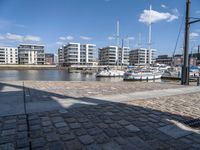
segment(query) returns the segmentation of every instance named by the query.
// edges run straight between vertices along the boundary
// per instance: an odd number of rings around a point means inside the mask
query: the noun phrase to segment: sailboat
[[[163,72],[155,68],[151,67],[146,67],[141,69],[141,68],[133,70],[128,70],[128,71],[124,73],[124,78],[122,79],[127,80],[149,80],[160,79],[163,73]],[[151,53],[151,25],[152,27],[151,19],[151,15],[152,7],[150,4],[150,13],[149,18],[150,16],[149,29],[149,39],[148,43],[149,47],[148,46],[149,54],[149,64],[151,64],[151,56],[152,58]]]

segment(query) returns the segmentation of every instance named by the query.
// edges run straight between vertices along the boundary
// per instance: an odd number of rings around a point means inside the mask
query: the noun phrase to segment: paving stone
[[[42,126],[48,126],[52,124],[50,121],[43,121],[42,124]]]
[[[48,148],[49,146],[49,150],[64,150],[65,148],[64,149],[64,144],[61,142],[53,142],[49,143],[49,144]]]
[[[102,131],[101,129],[94,127],[96,128],[91,128],[87,130],[88,133],[93,136],[94,135],[100,134]]]
[[[83,148],[82,144],[76,139],[74,140],[72,140],[65,142],[65,144],[67,148],[67,149],[72,150],[82,150]]]
[[[61,134],[61,135],[69,132],[69,128],[66,126],[67,127],[62,127],[57,129],[58,133]]]
[[[15,150],[14,144],[12,143],[7,143],[5,144],[1,144],[0,146],[0,150]]]
[[[19,139],[23,138],[27,138],[28,136],[28,132],[27,131],[23,131],[21,132],[17,132],[17,138]]]
[[[175,125],[169,125],[159,128],[160,131],[174,138],[178,138],[188,135],[193,133],[190,131],[184,130],[180,128]]]
[[[5,123],[16,123],[18,121],[15,119],[11,119],[9,120],[5,120],[4,124]]]
[[[29,141],[26,137],[25,139],[21,139],[17,140],[17,147],[20,148],[29,147]]]
[[[114,137],[118,136],[117,131],[113,129],[109,128],[105,129],[104,128],[104,132],[110,137]]]
[[[102,149],[105,150],[121,150],[120,146],[117,144],[113,142],[108,142],[110,143],[106,143],[102,145]]]
[[[137,132],[141,130],[137,127],[131,124],[132,125],[128,125],[124,127],[129,130],[131,132]]]
[[[97,135],[94,137],[95,141],[99,144],[106,143],[110,141],[110,138],[103,133],[98,135]]]
[[[29,125],[32,126],[40,124],[40,120],[39,119],[35,119],[33,120],[29,120]]]
[[[99,147],[101,146],[96,144],[90,144],[92,145],[87,145],[86,148],[88,150],[103,150]]]
[[[81,128],[79,129],[74,129],[73,132],[78,136],[87,134],[87,131],[85,129]]]
[[[129,125],[131,123],[125,120],[121,120],[117,122],[121,125]]]
[[[41,129],[41,126],[39,125],[32,125],[34,126],[30,126],[30,131],[33,131]]]
[[[7,123],[9,124],[4,124],[3,129],[6,130],[12,129],[16,129],[17,127],[16,123]]]
[[[21,124],[23,125],[18,125],[17,130],[20,131],[27,131],[27,125],[25,124]]]
[[[62,122],[64,121],[62,117],[52,117],[51,119],[53,120],[51,121],[55,123]]]
[[[106,124],[104,123],[100,123],[99,122],[98,127],[102,129],[110,127]]]
[[[114,138],[114,141],[120,145],[124,145],[128,143],[126,139],[121,137],[118,137]]]
[[[10,136],[6,136],[0,137],[0,144],[11,143],[11,142],[15,142],[15,138],[14,135],[8,135]]]
[[[33,138],[38,138],[42,136],[43,134],[41,130],[35,130],[30,132],[30,137]]]
[[[89,135],[82,135],[84,136],[80,136],[78,137],[81,143],[85,145],[86,145],[90,144],[94,142],[94,139]]]
[[[118,129],[122,128],[119,124],[115,123],[111,123],[113,124],[109,124],[110,127],[114,129]]]
[[[69,127],[72,129],[76,129],[81,128],[81,124],[79,123],[69,123]]]
[[[139,148],[141,150],[148,150],[146,149],[151,150],[152,150],[151,146],[149,145],[144,141],[138,137],[132,137],[128,138],[131,143],[132,144]]]
[[[90,122],[84,122],[86,123],[82,123],[84,128],[89,129],[89,128],[93,128],[94,126],[94,124]]]
[[[75,137],[73,133],[70,132],[62,135],[61,134],[61,139],[65,141],[71,140],[76,138]]]
[[[15,129],[11,129],[7,130],[3,130],[1,135],[4,136],[13,135],[17,132],[16,131]]]
[[[34,139],[31,141],[31,144],[32,148],[44,147],[45,143],[46,145],[44,138],[42,137]]]
[[[59,140],[59,138],[57,134],[55,133],[49,133],[47,134],[46,135],[47,141],[49,141],[50,142]]]
[[[66,118],[65,121],[69,123],[74,123],[78,121],[74,118]]]
[[[68,125],[64,122],[57,122],[59,123],[55,123],[55,127],[57,128],[66,127]]]

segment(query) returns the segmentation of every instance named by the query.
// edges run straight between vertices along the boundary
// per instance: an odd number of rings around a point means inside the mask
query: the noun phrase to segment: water
[[[91,74],[75,73],[69,73],[68,71],[64,70],[0,70],[0,81],[13,81],[24,80],[28,80],[47,81],[97,81],[114,82],[121,81],[124,79],[119,77],[111,78],[97,78],[96,79],[95,74]]]

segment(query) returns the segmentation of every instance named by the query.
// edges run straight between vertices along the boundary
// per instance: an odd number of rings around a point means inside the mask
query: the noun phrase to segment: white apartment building
[[[64,49],[65,48],[62,47],[58,48],[58,62],[59,66],[63,66],[64,60]]]
[[[109,46],[99,49],[99,64],[102,65],[128,65],[129,63],[129,48],[127,47],[119,48],[121,47],[113,46]]]
[[[129,54],[129,59],[130,65],[135,65],[142,64],[140,65],[153,64],[155,61],[155,54],[156,50],[155,49],[151,49],[150,52],[150,56],[149,53],[149,49],[143,48],[137,48],[139,49],[131,50]]]
[[[42,45],[26,44],[20,44],[18,48],[18,50],[19,56],[18,54],[19,60],[19,64],[36,64],[40,65],[45,63],[45,59],[44,46]]]
[[[67,43],[69,44],[65,45],[62,47],[64,55],[64,66],[77,65],[91,65],[93,64],[94,56],[94,52],[96,48],[96,45],[92,44],[88,44],[72,43]],[[62,63],[62,57],[59,57],[59,62],[61,61]],[[62,54],[59,55],[62,56]]]
[[[18,64],[18,49],[13,47],[0,47],[0,64]]]

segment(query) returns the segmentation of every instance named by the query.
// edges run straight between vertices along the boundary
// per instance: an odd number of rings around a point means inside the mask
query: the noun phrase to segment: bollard
[[[200,86],[200,77],[197,77],[197,86]]]

